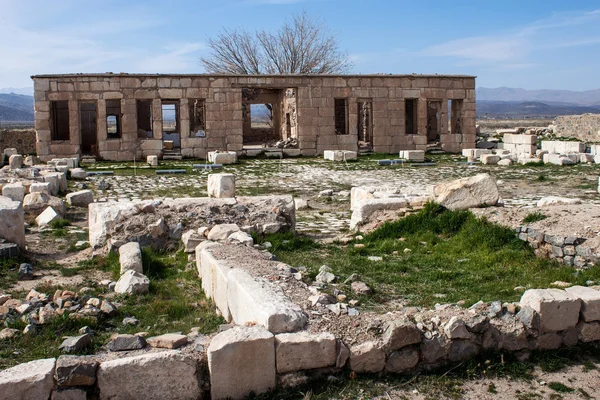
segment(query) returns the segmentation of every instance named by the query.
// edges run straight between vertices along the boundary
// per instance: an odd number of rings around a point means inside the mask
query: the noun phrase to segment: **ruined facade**
[[[37,154],[43,160],[59,157],[90,155],[107,160],[130,160],[151,155],[162,155],[165,147],[172,147],[184,157],[205,158],[208,151],[225,150],[243,153],[244,146],[294,138],[301,155],[320,155],[325,150],[370,150],[380,153],[395,153],[401,150],[425,150],[429,144],[439,143],[443,150],[454,152],[475,146],[475,76],[407,75],[329,75],[291,76],[112,74],[33,75],[35,94],[35,126],[37,134]]]

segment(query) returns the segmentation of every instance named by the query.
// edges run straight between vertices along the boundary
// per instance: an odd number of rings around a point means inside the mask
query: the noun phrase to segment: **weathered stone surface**
[[[196,247],[203,241],[207,239],[195,230],[189,230],[182,234],[182,241],[184,245],[184,250],[186,253],[190,253],[194,252]]]
[[[229,242],[230,241],[235,241],[250,247],[254,245],[254,240],[251,235],[245,232],[241,231],[238,231],[233,233],[228,237]]]
[[[565,289],[566,292],[581,300],[581,314],[585,322],[600,321],[600,291],[588,287],[578,286],[573,286]]]
[[[237,162],[237,153],[233,151],[229,152],[216,151],[208,152],[208,162],[216,164],[233,164]]]
[[[600,341],[600,322],[592,322],[588,323],[582,322],[577,325],[577,329],[579,333],[579,340],[585,342]]]
[[[97,374],[97,385],[99,389],[101,400],[127,400],[134,399],[157,400],[197,400],[202,396],[201,382],[198,378],[198,368],[197,361],[190,356],[184,355],[177,351],[164,351],[166,352],[150,353],[138,356],[118,359],[100,363]]]
[[[18,244],[12,243],[0,243],[0,259],[5,259],[10,258],[17,257],[20,253]]]
[[[70,193],[66,195],[66,200],[69,205],[79,207],[88,207],[88,205],[94,202],[94,198],[92,190],[82,190],[76,192]]]
[[[382,337],[384,349],[389,352],[394,351],[413,344],[419,343],[421,340],[421,336],[420,332],[412,322],[406,321],[393,321],[388,323],[385,327],[383,338]]]
[[[90,386],[94,384],[96,380],[96,373],[99,363],[95,358],[88,356],[75,356],[63,355],[58,358],[56,365],[55,376],[58,386]]]
[[[32,280],[34,277],[34,270],[32,265],[28,263],[21,263],[19,269],[18,274],[18,278],[20,281],[25,280]]]
[[[2,196],[7,197],[14,201],[22,202],[24,198],[25,194],[25,187],[20,183],[13,183],[11,184],[7,184],[2,187]]]
[[[486,155],[482,155],[480,159],[482,163],[483,164],[490,165],[494,165],[498,164],[501,159],[501,157],[497,155],[489,154],[484,154]]]
[[[208,240],[215,241],[222,241],[226,240],[229,236],[235,232],[239,231],[241,229],[235,224],[219,224],[212,227],[207,236]]]
[[[351,347],[349,365],[352,370],[359,373],[373,373],[382,371],[384,369],[386,362],[386,357],[384,352],[378,347],[376,342],[365,342],[365,343]]]
[[[5,328],[1,330],[0,331],[0,340],[9,339],[15,337],[19,332],[19,330],[10,328]],[[5,309],[6,313],[8,313],[8,307],[0,306],[0,309]],[[5,313],[0,311],[0,315]]]
[[[17,244],[21,249],[25,249],[24,211],[20,202],[12,200],[4,196],[0,196],[0,238],[4,239],[10,242]]]
[[[444,332],[446,336],[450,339],[471,339],[472,335],[467,329],[464,321],[456,316],[453,316],[444,327]]]
[[[9,162],[8,164],[10,169],[17,169],[22,168],[23,164],[23,156],[18,154],[14,154],[9,157]]]
[[[392,211],[403,209],[408,206],[407,200],[403,198],[371,198],[357,201],[352,208],[352,214],[350,224],[350,229],[356,229],[368,221],[371,216],[376,212],[381,210]]]
[[[142,349],[146,346],[146,340],[142,337],[138,335],[120,334],[112,338],[107,347],[109,351],[128,351]]]
[[[520,300],[521,307],[528,307],[535,311],[539,316],[539,324],[541,332],[552,332],[566,330],[575,326],[578,321],[581,304],[581,300],[563,290],[557,289],[530,289],[525,292]]]
[[[337,353],[335,367],[338,368],[343,368],[346,364],[346,363],[350,356],[350,350],[341,340],[337,340]]]
[[[147,344],[152,347],[157,348],[176,349],[188,343],[188,337],[185,335],[173,333],[168,333],[162,335],[151,337],[146,339]]]
[[[50,196],[44,192],[37,192],[35,193],[31,193],[26,195],[23,201],[23,210],[28,213],[36,215],[40,214],[47,206],[52,206],[57,213],[64,216],[65,210],[65,206],[64,202],[60,199],[54,196]]]
[[[37,183],[32,183],[29,187],[29,193],[45,193],[49,195],[50,193],[50,182],[35,182]]]
[[[423,360],[426,363],[434,363],[446,359],[449,349],[450,341],[441,336],[437,336],[430,339],[424,339],[420,345],[420,349]]]
[[[275,337],[275,346],[277,372],[281,374],[295,371],[326,367],[334,365],[336,361],[336,339],[332,333],[310,334],[306,332],[298,333],[288,333],[280,334]]]
[[[263,327],[246,327],[238,326],[221,333],[214,337],[208,348],[208,360],[211,384],[211,396],[213,400],[230,398],[235,399],[243,399],[252,392],[256,394],[264,393],[276,386],[276,366],[274,336]]]
[[[40,215],[36,217],[35,221],[38,226],[42,227],[46,226],[59,219],[60,219],[60,215],[51,207],[47,207]]]
[[[85,390],[77,388],[60,388],[52,392],[51,400],[87,400],[87,393]]]
[[[70,337],[66,338],[58,348],[66,352],[78,352],[83,350],[88,347],[91,343],[92,336],[88,333],[78,336]]]
[[[233,320],[238,324],[258,323],[274,333],[293,332],[303,328],[308,319],[306,315],[300,307],[293,303],[284,295],[280,292],[275,291],[269,283],[261,279],[253,277],[245,271],[233,268],[227,273],[227,303]]]
[[[123,245],[119,248],[120,271],[123,275],[126,271],[131,270],[139,273],[143,273],[142,253],[138,242],[130,242]]]
[[[479,347],[475,344],[467,340],[455,340],[451,342],[449,353],[449,361],[459,361],[466,360],[472,358],[479,353]]]
[[[70,175],[72,179],[76,179],[81,180],[86,179],[87,175],[87,172],[82,168],[74,168],[70,170]]]
[[[147,158],[147,164],[152,167],[158,167],[158,156],[154,155],[148,155]]]
[[[386,364],[385,369],[388,372],[397,373],[401,373],[409,370],[413,368],[418,364],[419,360],[419,353],[417,349],[411,348],[406,348],[401,350],[392,352],[389,356]]]
[[[537,338],[535,343],[537,349],[548,350],[557,349],[561,346],[562,342],[562,337],[556,333],[550,332],[548,333],[542,334]]]
[[[554,196],[548,196],[540,199],[537,203],[537,207],[541,207],[561,205],[581,204],[581,199],[575,198],[570,198]]]
[[[474,176],[453,181],[439,184],[433,187],[433,195],[436,202],[445,207],[452,210],[460,210],[487,205],[494,205],[498,202],[499,196],[498,189],[495,180],[488,174],[479,174]]]
[[[421,150],[403,150],[399,152],[399,158],[414,162],[424,162],[425,160],[425,151]]]
[[[356,160],[358,157],[358,153],[354,151],[334,150],[326,150],[323,152],[325,160],[341,162],[340,161]]]
[[[235,197],[235,174],[224,174],[212,174],[208,175],[208,182],[207,184],[208,196],[214,198],[230,198]]]
[[[128,270],[121,276],[116,285],[114,289],[115,292],[121,294],[143,294],[148,292],[150,282],[148,278],[144,275],[138,272],[132,270]]]
[[[49,399],[54,384],[54,380],[53,376],[56,359],[52,358],[32,361],[27,363],[20,364],[14,367],[0,371],[0,399],[5,400],[18,400]]]

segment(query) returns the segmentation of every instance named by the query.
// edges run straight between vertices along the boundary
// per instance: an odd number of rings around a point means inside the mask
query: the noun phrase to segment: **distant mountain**
[[[5,121],[16,122],[32,122],[34,119],[33,105],[34,103],[33,96],[17,94],[12,93],[10,94],[0,94],[0,121],[7,122]]]
[[[9,87],[7,88],[0,88],[0,94],[8,94],[12,93],[17,94],[32,96],[34,92],[33,87],[27,87],[17,88]]]
[[[477,117],[508,117],[512,118],[521,117],[554,117],[560,115],[574,115],[588,113],[600,113],[600,106],[594,107],[589,107],[572,104],[551,104],[540,102],[523,102],[501,101],[489,101],[477,99]]]
[[[500,88],[490,88],[478,87],[476,90],[476,100],[514,102],[542,102],[546,104],[551,104],[596,106],[600,105],[600,89],[589,90],[585,91],[551,90],[529,90],[518,88],[498,87]]]

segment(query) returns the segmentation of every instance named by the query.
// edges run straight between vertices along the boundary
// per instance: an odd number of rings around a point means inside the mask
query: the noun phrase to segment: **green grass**
[[[523,218],[522,222],[526,224],[531,223],[532,223],[543,220],[547,218],[547,216],[542,213],[538,211],[532,213],[530,213]]]
[[[58,219],[53,221],[52,221],[50,225],[53,229],[62,229],[70,225],[70,221],[69,221],[65,219]]]
[[[518,301],[521,295],[513,290],[517,285],[529,288],[543,288],[558,280],[584,285],[587,280],[596,280],[600,278],[600,266],[575,273],[573,269],[548,260],[537,258],[528,244],[518,239],[513,230],[494,224],[467,211],[450,211],[433,204],[429,204],[421,211],[394,222],[387,223],[377,230],[364,236],[364,240],[351,242],[347,247],[341,244],[323,245],[312,243],[310,239],[291,235],[276,235],[264,238],[274,244],[272,251],[280,260],[293,266],[306,266],[314,277],[321,265],[326,264],[343,280],[353,273],[359,274],[363,280],[375,290],[375,294],[367,299],[361,299],[365,305],[376,306],[382,302],[394,298],[401,298],[413,305],[430,307],[439,302],[448,303],[464,300],[468,306],[478,301]],[[383,261],[368,261],[367,256],[383,256]],[[364,243],[364,248],[354,248],[354,243]]]
[[[182,252],[171,254],[144,249],[143,254],[144,273],[151,279],[149,294],[129,296],[119,295],[109,300],[114,303],[120,303],[120,314],[114,318],[88,319],[72,319],[67,316],[56,318],[51,324],[43,325],[35,335],[26,337],[19,334],[16,338],[0,342],[0,370],[24,362],[41,358],[56,357],[61,354],[58,347],[62,341],[62,336],[78,335],[78,329],[88,324],[95,332],[92,347],[86,350],[84,354],[92,354],[107,342],[111,333],[132,333],[144,331],[154,335],[180,331],[186,334],[193,327],[199,327],[200,333],[209,333],[215,331],[225,321],[214,313],[212,303],[205,298],[195,268],[187,268],[187,255]],[[100,270],[112,273],[113,279],[118,279],[120,270],[118,254],[112,253],[105,257],[98,257],[80,262],[77,267],[59,269],[64,276],[71,276],[87,270]],[[139,321],[138,326],[122,325],[121,321],[128,316],[135,316]],[[50,286],[38,287],[39,291],[52,295],[57,288]],[[15,320],[7,325],[22,330],[25,325],[21,320]],[[103,287],[95,287],[93,294],[102,298],[107,289]],[[59,288],[77,291],[81,287],[63,287]],[[87,281],[80,286],[87,286],[92,283]]]
[[[570,393],[575,391],[576,390],[563,384],[559,382],[550,382],[548,386],[551,389],[557,392],[562,393]]]
[[[30,262],[27,258],[20,254],[18,257],[7,259],[0,259],[0,291],[4,290],[12,286],[18,279],[18,274],[19,268],[21,263],[28,263]]]

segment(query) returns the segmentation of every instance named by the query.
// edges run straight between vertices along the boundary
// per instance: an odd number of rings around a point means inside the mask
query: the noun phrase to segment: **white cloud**
[[[162,49],[167,52],[146,57],[134,66],[134,72],[146,72],[150,73],[173,72],[179,72],[188,70],[198,63],[198,56],[193,54],[206,47],[201,43],[182,43]]]

